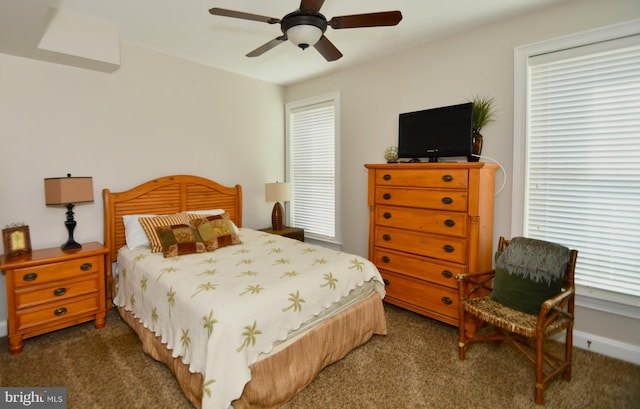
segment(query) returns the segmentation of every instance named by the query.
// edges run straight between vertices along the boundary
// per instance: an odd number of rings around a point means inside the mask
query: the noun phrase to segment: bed
[[[368,341],[375,334],[386,335],[386,323],[382,301],[384,289],[380,275],[369,261],[361,257],[242,227],[242,190],[239,185],[228,187],[202,177],[187,175],[173,175],[152,180],[122,192],[103,191],[105,244],[108,248],[108,293],[122,317],[139,336],[145,352],[169,367],[188,400],[197,408],[272,408],[282,405],[312,381],[323,368],[341,359],[352,350]],[[148,220],[159,215],[183,215],[188,225],[206,226],[210,223],[227,223],[229,241],[218,240],[217,248],[202,249],[201,241],[183,254],[168,251],[169,245],[154,254],[148,246],[129,246],[131,225],[124,222],[133,216]],[[187,229],[179,225],[161,230]]]

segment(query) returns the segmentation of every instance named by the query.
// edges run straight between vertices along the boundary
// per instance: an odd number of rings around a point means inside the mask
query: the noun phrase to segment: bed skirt
[[[287,347],[271,354],[251,365],[251,381],[246,384],[241,397],[231,403],[235,409],[254,408],[276,408],[289,400],[315,379],[319,372],[327,366],[339,360],[352,350],[368,341],[374,334],[385,335],[387,331],[382,299],[377,293],[373,293],[361,302],[327,319],[308,331],[300,335]],[[142,343],[144,351],[153,358],[163,363],[172,371],[180,387],[189,401],[197,408],[201,408],[203,378],[201,373],[191,373],[187,365],[183,364],[180,358],[173,358],[171,352],[154,333],[144,327],[130,312],[118,307],[119,314],[138,335]]]

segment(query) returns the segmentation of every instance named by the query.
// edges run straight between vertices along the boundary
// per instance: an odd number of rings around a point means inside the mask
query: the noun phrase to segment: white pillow
[[[150,247],[150,243],[144,230],[138,219],[141,217],[155,217],[155,214],[140,214],[138,215],[124,215],[123,220],[125,228],[125,235],[127,247],[132,250],[143,247]]]

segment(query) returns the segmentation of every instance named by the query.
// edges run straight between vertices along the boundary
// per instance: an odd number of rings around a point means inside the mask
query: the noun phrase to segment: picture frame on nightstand
[[[2,230],[4,250],[5,257],[8,258],[14,257],[32,252],[30,237],[29,226],[25,225],[9,227]]]

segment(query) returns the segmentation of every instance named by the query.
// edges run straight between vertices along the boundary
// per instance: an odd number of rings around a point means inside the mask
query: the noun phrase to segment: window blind
[[[292,187],[291,199],[289,205],[291,223],[297,227],[304,228],[306,236],[322,240],[336,241],[336,209],[335,156],[336,114],[334,100],[291,108],[289,115],[290,119],[289,142],[289,181]]]
[[[524,230],[526,236],[560,243],[579,250],[575,285],[622,294],[635,305],[640,305],[640,42],[637,37],[574,50],[530,58],[529,65],[528,109]]]

